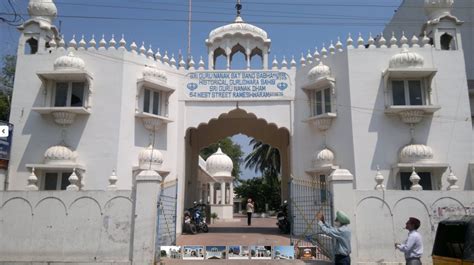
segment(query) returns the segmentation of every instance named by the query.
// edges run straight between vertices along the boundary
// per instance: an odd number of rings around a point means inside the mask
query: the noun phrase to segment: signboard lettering
[[[203,100],[272,100],[291,99],[291,95],[290,78],[287,73],[275,71],[205,71],[201,72],[195,72],[188,74],[189,81],[186,86],[186,94],[188,99]]]

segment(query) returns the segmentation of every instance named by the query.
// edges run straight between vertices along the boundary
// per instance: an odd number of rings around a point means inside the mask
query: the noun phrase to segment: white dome
[[[57,70],[75,70],[79,69],[80,70],[84,70],[85,68],[85,63],[82,59],[75,56],[71,51],[68,55],[62,56],[56,59],[54,63],[54,69]]]
[[[454,0],[425,0],[424,3],[424,7],[426,15],[428,16],[430,20],[431,20],[443,17],[451,14],[452,7],[454,3]]]
[[[149,78],[157,80],[165,83],[167,82],[167,78],[165,73],[164,72],[159,70],[154,67],[150,66],[146,66],[143,71],[143,77],[146,78],[148,77]]]
[[[235,22],[215,29],[211,31],[208,38],[208,42],[211,43],[217,39],[222,38],[227,35],[231,36],[238,34],[244,35],[248,35],[263,41],[268,41],[268,36],[266,32],[262,29],[253,25],[245,23],[239,15],[235,21]]]
[[[324,77],[330,77],[331,73],[330,67],[327,66],[322,63],[324,62],[320,62],[317,66],[314,67],[309,71],[308,76],[309,79],[314,81]]]
[[[28,12],[30,17],[34,19],[40,19],[48,22],[51,23],[53,22],[57,15],[57,9],[53,1],[51,0],[30,0],[29,4],[28,5]]]
[[[315,153],[313,157],[313,161],[314,167],[320,167],[334,164],[335,155],[334,154],[332,151],[326,148],[320,150]]]
[[[57,145],[49,148],[48,148],[44,154],[44,163],[47,164],[61,164],[74,163],[76,159],[76,155],[75,154],[72,150],[65,146],[61,145]]]
[[[215,153],[209,157],[206,161],[206,171],[213,177],[232,177],[233,163],[231,158],[222,152],[221,148],[219,148],[216,153]]]
[[[406,146],[401,150],[399,158],[401,163],[411,163],[428,161],[433,159],[434,155],[432,148],[428,146],[420,144],[411,144]]]
[[[150,145],[146,148],[145,148],[140,152],[138,157],[139,161],[139,168],[142,169],[159,170],[161,167],[163,163],[163,156],[161,152],[157,149],[154,149],[152,145]]]
[[[408,51],[408,49],[404,49],[401,53],[395,55],[390,59],[390,63],[389,67],[392,68],[418,68],[423,67],[424,63],[424,58],[420,55],[417,53]]]

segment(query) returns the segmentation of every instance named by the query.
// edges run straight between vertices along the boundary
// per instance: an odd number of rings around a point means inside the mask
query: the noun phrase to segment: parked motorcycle
[[[198,232],[201,231],[205,233],[209,232],[209,230],[208,226],[206,222],[205,213],[206,205],[202,203],[197,204],[196,202],[195,202],[191,212],[193,213],[192,218],[193,223],[195,224],[198,231]]]
[[[285,200],[283,204],[280,206],[280,210],[277,214],[277,218],[278,222],[276,223],[281,233],[288,234],[290,233],[291,226],[290,225],[290,221],[288,217],[288,204],[286,200]]]
[[[206,233],[210,231],[207,224],[205,220],[205,211],[206,205],[201,203],[194,202],[194,206],[185,211],[184,216],[185,220],[184,221],[184,230],[189,233],[194,234],[198,232],[202,232]]]

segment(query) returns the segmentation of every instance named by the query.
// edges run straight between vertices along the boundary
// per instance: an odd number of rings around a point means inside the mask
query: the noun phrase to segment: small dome
[[[411,52],[407,50],[409,49],[404,49],[401,53],[394,55],[390,60],[389,68],[418,68],[423,67],[424,63],[424,58],[420,55],[414,52]]]
[[[33,19],[40,19],[48,22],[51,23],[53,22],[57,15],[57,9],[53,1],[51,0],[30,0],[28,6],[28,10],[29,16]]]
[[[425,0],[424,3],[424,7],[426,15],[428,16],[430,20],[431,20],[443,17],[451,14],[452,7],[454,3],[454,0]]]
[[[164,72],[159,70],[154,67],[150,66],[146,66],[143,71],[143,78],[148,78],[146,77],[153,79],[166,83],[167,82],[167,78],[165,73]]]
[[[434,155],[432,148],[428,146],[420,144],[411,144],[406,146],[401,150],[399,158],[401,163],[409,163],[422,162],[433,159]]]
[[[221,148],[219,148],[216,153],[215,153],[209,157],[206,161],[206,171],[213,177],[232,177],[233,163],[231,158],[222,152]]]
[[[215,29],[210,32],[207,42],[212,43],[217,39],[222,38],[227,35],[231,35],[230,36],[238,34],[243,35],[249,35],[255,38],[257,38],[263,41],[268,41],[268,36],[266,32],[262,29],[256,26],[249,24],[245,23],[239,15],[233,23],[229,24]]]
[[[314,81],[324,77],[330,77],[331,73],[330,67],[327,66],[322,63],[324,62],[320,62],[317,66],[314,67],[309,71],[308,76],[309,79]]]
[[[79,69],[80,70],[84,70],[85,68],[85,62],[80,58],[75,56],[71,51],[68,55],[62,56],[56,59],[54,63],[54,69],[57,70],[75,70]]]
[[[76,159],[76,155],[75,154],[72,150],[65,146],[61,145],[57,145],[49,148],[48,148],[44,154],[44,163],[47,164],[59,164],[74,163]]]
[[[335,156],[333,152],[330,150],[326,148],[316,152],[313,157],[313,161],[314,167],[320,167],[324,166],[331,165],[334,163]]]
[[[163,156],[161,152],[157,149],[154,149],[152,145],[150,145],[146,148],[145,148],[140,152],[138,157],[139,161],[139,168],[142,169],[159,170],[161,167],[163,163]]]

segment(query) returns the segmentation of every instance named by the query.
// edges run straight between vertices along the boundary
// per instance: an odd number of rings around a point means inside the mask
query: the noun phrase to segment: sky
[[[329,45],[332,39],[335,43],[339,35],[344,44],[348,33],[357,36],[360,32],[366,39],[370,32],[375,36],[382,31],[384,27],[390,20],[402,0],[293,0],[289,1],[277,0],[240,0],[243,6],[242,15],[244,21],[260,27],[267,32],[272,41],[270,63],[275,55],[280,62],[285,55],[289,60],[293,54],[298,61],[302,53],[306,54],[309,48],[313,54],[315,46],[321,48],[323,44]],[[144,41],[146,49],[151,44],[154,51],[159,47],[162,54],[166,51],[176,55],[181,51],[185,56],[188,45],[188,12],[189,0],[54,0],[58,10],[58,17],[55,22],[68,43],[75,33],[77,43],[83,34],[87,43],[94,33],[97,43],[104,33],[107,43],[114,33],[117,43],[124,34],[128,46],[134,41],[139,47]],[[191,54],[197,63],[200,56],[207,58],[207,51],[205,40],[211,30],[234,21],[236,13],[234,0],[192,0]],[[16,27],[0,22],[0,57],[9,54],[15,54],[19,37]],[[13,12],[7,1],[11,1],[16,11],[28,20],[27,5],[29,0],[0,0],[0,17],[7,18]],[[247,137],[241,135],[233,138],[242,146],[245,153],[251,152]],[[252,170],[243,170],[242,178],[250,178],[256,175]]]

